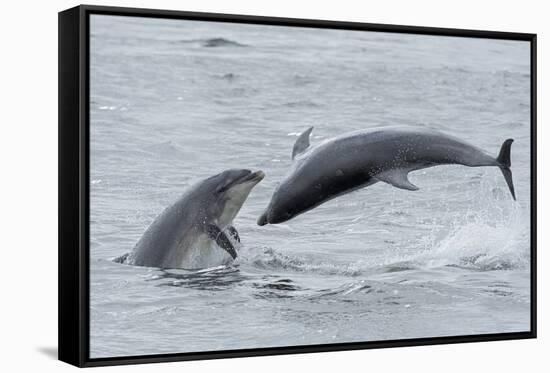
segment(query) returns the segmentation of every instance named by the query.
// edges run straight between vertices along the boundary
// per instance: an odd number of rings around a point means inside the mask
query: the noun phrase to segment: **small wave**
[[[220,74],[214,75],[215,78],[226,81],[231,82],[238,78],[239,77],[237,74],[233,73],[227,73],[223,74]]]
[[[312,298],[327,297],[339,296],[340,295],[346,296],[354,294],[363,293],[370,293],[374,291],[373,286],[364,280],[355,282],[347,283],[342,285],[338,287],[330,289],[323,289],[318,291]]]
[[[213,47],[246,47],[247,45],[228,39],[220,37],[215,37],[217,38],[195,39],[179,40],[179,43],[192,44],[198,44],[204,47],[212,48]]]
[[[289,279],[280,279],[275,281],[264,283],[260,283],[256,282],[252,283],[252,287],[257,289],[260,291],[254,295],[256,298],[269,299],[278,298],[276,299],[288,298],[292,298],[296,295],[294,293],[304,289],[293,283],[293,281]]]
[[[146,145],[143,150],[147,152],[152,155],[160,156],[164,157],[169,156],[178,156],[182,154],[180,147],[172,141],[168,140],[163,142]]]
[[[176,269],[172,270],[156,270],[153,275],[146,280],[151,281],[158,282],[157,286],[162,287],[183,287],[201,290],[219,291],[227,289],[246,280],[248,278],[240,272],[237,267],[224,265],[198,270],[180,270]]]
[[[283,254],[271,248],[263,248],[261,253],[253,254],[247,258],[241,258],[241,261],[247,261],[254,267],[262,269],[301,272],[310,272],[328,275],[359,276],[362,272],[357,264],[336,264],[316,261],[289,255]]]
[[[205,47],[245,47],[246,45],[227,39],[219,37],[217,38],[210,38],[203,41],[202,44]]]
[[[408,44],[409,42],[408,40],[400,38],[390,37],[386,37],[378,36],[371,39],[372,38],[359,38],[358,40],[370,42],[377,42],[382,43],[385,45],[386,43],[403,44]]]
[[[294,86],[299,87],[301,87],[313,84],[317,81],[313,76],[307,76],[295,74],[292,78],[291,82]]]
[[[289,102],[282,104],[282,106],[292,108],[316,108],[320,107],[320,105],[312,101],[306,100],[301,100],[299,101],[295,101]]]
[[[509,122],[505,123],[505,127],[506,126],[509,128],[521,128],[525,126],[525,124],[521,122],[517,122],[517,121],[515,122]]]

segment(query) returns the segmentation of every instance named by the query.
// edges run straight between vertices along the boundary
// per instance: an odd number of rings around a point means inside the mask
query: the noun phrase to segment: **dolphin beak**
[[[259,170],[251,174],[253,178],[253,180],[258,182],[264,179],[265,175],[265,173],[263,171]]]
[[[267,224],[268,224],[267,213],[268,212],[265,212],[258,218],[257,223],[259,226],[263,226]]]
[[[238,181],[238,183],[253,182],[257,183],[261,181],[265,176],[265,174],[263,171],[259,170],[258,171],[250,173]]]

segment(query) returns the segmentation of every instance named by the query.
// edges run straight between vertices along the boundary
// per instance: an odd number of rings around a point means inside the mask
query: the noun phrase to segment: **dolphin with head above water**
[[[235,240],[240,241],[238,233],[231,224],[248,196],[252,188],[263,179],[265,175],[262,171],[253,172],[242,169],[231,169],[206,179],[194,185],[180,197],[177,201],[162,212],[146,230],[132,252],[116,259],[116,262],[142,266],[165,268],[184,268],[189,269],[205,267],[200,255],[205,255],[207,251],[218,248],[224,249],[234,260],[237,255],[234,245]]]
[[[515,201],[515,194],[512,179],[510,153],[512,139],[505,140],[497,157],[492,157],[482,150],[455,137],[431,129],[403,126],[405,127],[382,127],[352,132],[325,141],[314,147],[310,147],[309,137],[313,129],[309,128],[298,137],[291,156],[295,161],[293,168],[276,189],[267,208],[258,220],[258,225],[275,224],[287,221],[320,205],[336,197],[378,182],[384,182],[398,188],[415,191],[419,189],[408,180],[408,172],[435,166],[449,164],[458,164],[472,167],[491,166],[500,167],[511,194]]]

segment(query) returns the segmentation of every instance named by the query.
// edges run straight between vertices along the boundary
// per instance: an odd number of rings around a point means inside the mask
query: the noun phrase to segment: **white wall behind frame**
[[[6,372],[29,371],[68,371],[73,368],[54,359],[57,342],[57,12],[78,4],[77,1],[6,1],[2,8],[0,89],[2,106],[0,112],[0,220],[1,286],[2,306],[0,310],[0,369]],[[482,343],[270,357],[119,367],[118,371],[146,372],[193,371],[208,372],[233,371],[248,372],[311,371],[322,372],[345,371],[397,371],[442,372],[488,371],[497,372],[540,371],[549,365],[545,355],[550,347],[548,340],[548,296],[544,284],[550,281],[545,265],[548,261],[547,247],[549,238],[544,229],[549,220],[549,199],[543,192],[548,186],[548,177],[542,168],[550,163],[549,154],[542,145],[550,136],[545,125],[549,118],[544,103],[548,102],[548,72],[543,68],[550,65],[550,25],[547,21],[545,1],[493,1],[465,0],[449,2],[420,0],[414,1],[362,1],[266,0],[262,1],[230,0],[145,1],[120,0],[116,1],[97,1],[93,4],[274,16],[443,27],[480,29],[538,33],[539,53],[538,68],[539,218],[539,338],[535,340]]]

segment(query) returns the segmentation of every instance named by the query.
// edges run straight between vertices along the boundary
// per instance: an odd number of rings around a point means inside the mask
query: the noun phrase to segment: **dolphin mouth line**
[[[265,175],[264,171],[259,170],[255,172],[251,172],[240,179],[239,179],[237,183],[239,184],[248,182],[252,181],[257,182],[261,181],[265,176]]]

